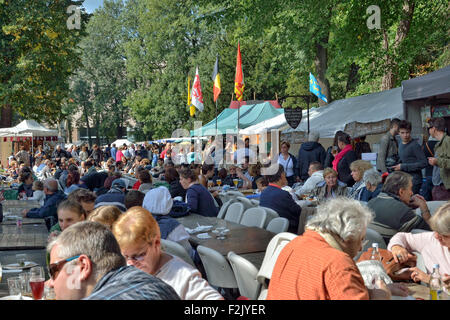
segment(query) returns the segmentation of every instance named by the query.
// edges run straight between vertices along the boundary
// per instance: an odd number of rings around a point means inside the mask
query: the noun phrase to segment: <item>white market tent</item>
[[[333,138],[337,130],[344,130],[353,137],[359,136],[350,132],[351,128],[358,124],[362,124],[367,126],[367,134],[383,133],[384,126],[368,128],[368,124],[374,124],[379,123],[385,120],[395,118],[404,119],[403,105],[401,87],[389,90],[335,101],[327,105],[317,108],[310,109],[310,130],[319,132],[321,138]],[[295,129],[289,128],[281,132],[285,134],[296,132],[307,132],[307,111],[303,109],[302,119],[301,124]]]
[[[58,136],[58,131],[49,129],[43,126],[34,120],[24,120],[15,127],[8,128],[4,128],[0,129],[0,137],[15,137],[19,136],[24,137],[39,137]]]
[[[285,118],[285,117],[284,113],[272,118],[263,121],[254,125],[241,130],[240,129],[240,134],[249,135],[256,134],[260,134],[266,131],[269,132],[272,130],[277,129],[281,130],[286,129],[289,127]]]
[[[129,141],[130,140],[124,139],[119,139],[111,143],[111,147],[114,143],[116,146],[116,147],[123,146],[123,144],[126,144],[128,146],[134,143]]]

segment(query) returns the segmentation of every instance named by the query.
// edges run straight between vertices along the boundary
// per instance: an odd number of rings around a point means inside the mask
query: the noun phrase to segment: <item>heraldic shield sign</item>
[[[286,108],[283,108],[284,110],[285,119],[291,128],[296,129],[300,123],[302,119],[302,113],[303,109],[299,108],[295,108],[290,107]]]

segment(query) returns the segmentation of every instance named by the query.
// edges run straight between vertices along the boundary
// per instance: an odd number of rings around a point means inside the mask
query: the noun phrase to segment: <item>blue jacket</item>
[[[167,239],[168,236],[180,223],[172,217],[163,215],[158,215],[152,214],[155,219],[158,223],[160,230],[162,239]]]
[[[42,207],[38,208],[34,208],[29,211],[26,216],[28,218],[43,218],[51,216],[57,217],[57,208],[60,202],[61,202],[66,199],[66,195],[62,192],[58,190],[58,191],[50,195],[47,195],[44,201],[44,205]]]
[[[259,206],[270,208],[276,211],[279,215],[281,217],[287,218],[289,221],[289,227],[288,232],[291,232],[297,234],[299,221],[299,217],[301,213],[301,207],[295,202],[290,193],[286,191],[276,187],[270,185],[261,193]]]
[[[126,208],[124,202],[125,198],[125,194],[121,191],[117,189],[113,188],[111,188],[108,192],[97,197],[95,201],[95,208],[102,206],[108,205],[112,205],[118,207],[122,212],[126,212]]]
[[[205,216],[209,216],[216,217],[218,213],[218,209],[215,204],[213,198],[211,194],[203,185],[198,184],[194,184],[187,189],[186,197],[186,201],[192,213],[194,213]]]
[[[106,274],[98,281],[90,295],[86,297],[82,300],[180,300],[179,296],[172,287],[156,277],[140,270],[133,266],[124,266],[111,271]]]

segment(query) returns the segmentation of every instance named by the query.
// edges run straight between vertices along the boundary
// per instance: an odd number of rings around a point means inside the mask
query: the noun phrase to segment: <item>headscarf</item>
[[[173,204],[173,200],[168,189],[168,188],[162,186],[149,190],[146,194],[143,201],[143,207],[154,215],[168,215],[172,208]]]

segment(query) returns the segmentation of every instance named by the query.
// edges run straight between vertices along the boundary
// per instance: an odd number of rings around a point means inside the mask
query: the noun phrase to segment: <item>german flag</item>
[[[239,101],[243,101],[244,83],[243,73],[242,66],[242,62],[239,41],[238,44],[237,61],[236,65],[235,82],[235,87],[234,91],[236,95],[236,99]]]
[[[213,91],[214,97],[214,102],[216,102],[220,93],[221,93],[220,77],[219,72],[219,57],[217,54],[216,59],[216,63],[215,61],[214,69],[212,75],[212,79],[214,83]]]

